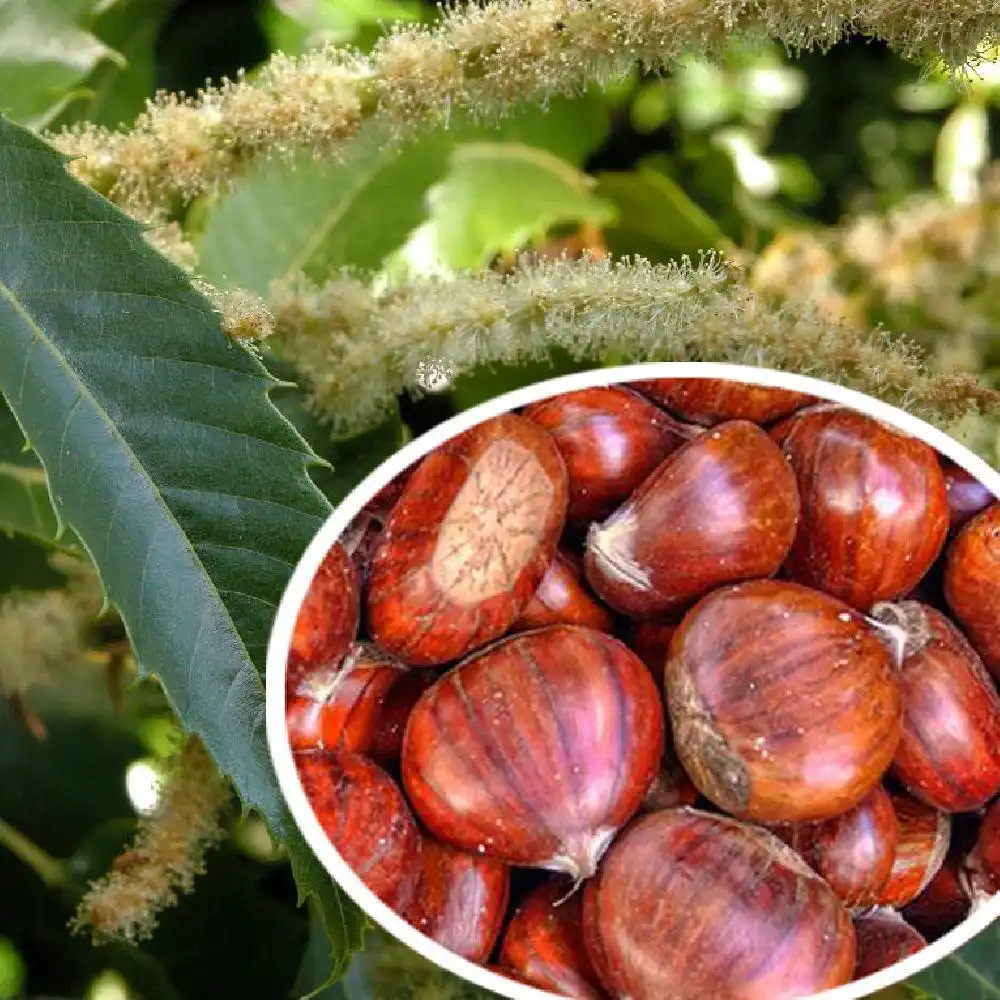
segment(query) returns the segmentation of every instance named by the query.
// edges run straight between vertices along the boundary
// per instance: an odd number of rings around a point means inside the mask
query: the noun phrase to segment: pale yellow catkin
[[[637,64],[654,71],[668,69],[681,55],[719,55],[729,37],[737,34],[752,42],[773,38],[794,51],[828,47],[852,31],[884,40],[905,57],[954,68],[969,67],[1000,39],[1000,9],[993,0],[565,0],[498,0],[482,7],[474,4],[445,9],[439,24],[394,27],[367,55],[331,46],[294,58],[276,54],[250,81],[242,76],[189,98],[171,94],[157,96],[129,130],[116,132],[84,124],[52,137],[55,145],[75,158],[71,168],[81,178],[145,222],[161,219],[165,210],[222,187],[252,159],[262,154],[308,149],[322,156],[337,155],[366,122],[380,123],[389,142],[447,122],[456,113],[490,119],[521,103],[543,104],[554,95],[578,93],[591,84],[617,79]]]
[[[298,365],[314,409],[339,433],[357,431],[389,414],[398,393],[422,391],[429,369],[454,377],[481,365],[545,358],[556,347],[579,359],[719,361],[790,370],[838,382],[890,401],[950,431],[971,412],[995,412],[1000,396],[969,373],[932,373],[919,349],[902,338],[829,319],[808,304],[763,305],[732,268],[711,255],[696,266],[688,261],[657,266],[642,260],[525,261],[513,275],[469,274],[447,280],[425,279],[378,294],[350,274],[317,286],[301,278],[274,286],[270,304],[288,357]]]
[[[116,940],[134,942],[148,938],[156,926],[157,914],[176,903],[178,895],[192,891],[197,876],[203,873],[206,851],[225,836],[219,817],[231,797],[229,789],[200,743],[192,737],[172,761],[164,778],[156,813],[142,820],[133,844],[116,859],[109,873],[89,886],[70,925],[75,932],[89,932],[97,943]]]

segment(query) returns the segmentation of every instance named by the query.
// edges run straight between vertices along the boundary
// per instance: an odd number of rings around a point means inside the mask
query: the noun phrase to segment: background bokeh
[[[858,39],[824,52],[792,57],[777,46],[751,50],[734,41],[722,65],[691,59],[665,79],[635,75],[542,110],[524,107],[496,129],[468,122],[389,153],[375,148],[349,164],[269,162],[256,166],[229,194],[196,203],[185,221],[199,251],[201,272],[216,285],[261,291],[294,269],[321,279],[341,265],[399,274],[434,274],[467,267],[509,267],[517,252],[637,254],[661,262],[714,247],[742,264],[762,297],[807,299],[827,314],[863,327],[883,323],[925,345],[940,366],[960,365],[1000,382],[1000,61],[986,64],[962,86],[899,59],[878,44]],[[18,854],[0,847],[0,1000],[24,996],[100,1000],[282,997],[325,978],[326,949],[306,910],[297,909],[291,873],[260,820],[227,813],[226,834],[190,893],[163,914],[153,938],[139,946],[101,946],[66,930],[71,898],[45,882],[46,859],[67,859],[79,885],[104,873],[157,797],[156,777],[177,738],[173,716],[155,683],[134,681],[119,624],[103,618],[80,645],[42,655],[24,632],[24,596],[67,592],[68,571],[23,537],[0,536],[0,662],[38,669],[30,688],[0,703],[0,822],[29,841]],[[294,55],[328,40],[368,47],[390,19],[433,20],[435,7],[415,0],[63,0],[0,1],[0,102],[15,120],[43,129],[85,120],[110,126],[132,121],[157,88],[186,91],[254,67],[278,49]],[[523,380],[525,373],[494,369],[464,376],[419,401],[403,399],[393,420],[358,439],[335,442],[293,396],[281,404],[335,469],[319,484],[333,501],[401,442],[448,415]],[[456,1000],[483,994],[426,966],[374,932],[342,983],[323,994],[341,1000]],[[943,1000],[1000,997],[996,935],[972,947],[958,964],[922,981]],[[0,414],[0,464],[22,464],[16,431],[5,411]],[[537,378],[567,368],[564,358],[538,363]],[[27,475],[15,486],[0,482],[0,504],[31,483]],[[32,627],[43,633],[59,608],[42,609]],[[981,451],[996,457],[996,441],[978,442]],[[357,192],[345,205],[345,184]]]

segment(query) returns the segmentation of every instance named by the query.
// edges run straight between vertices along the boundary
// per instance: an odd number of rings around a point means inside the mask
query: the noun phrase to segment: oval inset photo
[[[379,924],[418,954],[504,997],[633,1000],[790,1000],[807,997],[858,998],[908,977],[953,950],[994,919],[1000,905],[1000,695],[1000,475],[942,432],[901,411],[842,387],[782,372],[715,364],[646,364],[577,374],[518,390],[439,425],[385,462],[340,505],[303,557],[279,610],[269,650],[267,724],[273,759],[294,818],[333,879]]]

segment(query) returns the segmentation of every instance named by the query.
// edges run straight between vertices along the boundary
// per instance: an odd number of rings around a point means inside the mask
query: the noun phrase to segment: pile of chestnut
[[[302,786],[330,842],[368,887],[415,928],[467,959],[554,993],[590,1000],[780,1000],[811,995],[888,966],[953,928],[1000,883],[1000,702],[992,677],[1000,677],[1000,503],[978,482],[926,445],[850,408],[781,389],[708,379],[665,379],[573,391],[485,421],[432,451],[371,500],[326,557],[300,611],[289,652],[286,691],[288,733]]]

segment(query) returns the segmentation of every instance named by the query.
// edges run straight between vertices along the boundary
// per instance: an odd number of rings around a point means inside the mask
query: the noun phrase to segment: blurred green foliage
[[[951,206],[975,204],[1000,134],[1000,62],[987,64],[965,89],[899,60],[879,45],[859,41],[793,60],[775,46],[755,51],[734,43],[721,66],[690,58],[667,78],[631,77],[544,110],[525,107],[498,128],[467,122],[391,151],[370,135],[341,163],[263,162],[222,196],[197,203],[187,220],[209,281],[266,293],[270,282],[301,270],[318,279],[343,266],[381,272],[381,279],[476,266],[587,226],[598,229],[609,252],[666,260],[712,247],[751,257],[788,232],[820,233],[861,212],[890,213],[922,191]],[[158,87],[188,91],[255,65],[278,49],[294,54],[327,41],[370,47],[391,19],[434,20],[432,3],[404,0],[0,0],[0,105],[16,120],[38,128],[87,120],[110,126],[131,121]],[[147,946],[99,948],[66,933],[67,899],[0,846],[0,999],[46,995],[108,1000],[285,996],[323,981],[326,953],[305,913],[296,909],[292,879],[260,829],[234,815],[230,842],[213,856],[197,891],[164,917],[158,935]],[[115,712],[93,664],[81,664],[68,684],[41,693],[31,707],[45,719],[50,738],[39,744],[0,704],[0,815],[84,880],[102,873],[135,825],[136,805],[127,781],[130,764],[162,757],[172,740],[169,706],[152,683],[136,685]],[[334,503],[378,461],[431,422],[517,384],[573,367],[557,357],[517,372],[495,371],[461,379],[445,395],[401,403],[400,416],[353,443],[332,441],[294,393],[276,395],[277,403],[337,472],[317,472],[317,481]],[[341,1000],[460,1000],[485,994],[439,973],[374,932],[368,952],[357,959],[343,982],[323,995]],[[51,516],[33,501],[36,470],[0,414],[0,527],[50,539]],[[955,296],[973,302],[980,346],[962,357],[971,364],[1000,364],[1000,267],[999,260],[975,275],[976,298],[958,281]],[[0,537],[3,590],[45,588],[60,581],[43,569],[45,549],[29,539]],[[952,329],[916,308],[892,311],[881,298],[864,312],[869,320],[900,320],[917,334],[947,343]],[[944,966],[925,982],[947,991],[949,970]],[[947,1000],[968,1000],[961,987]]]

